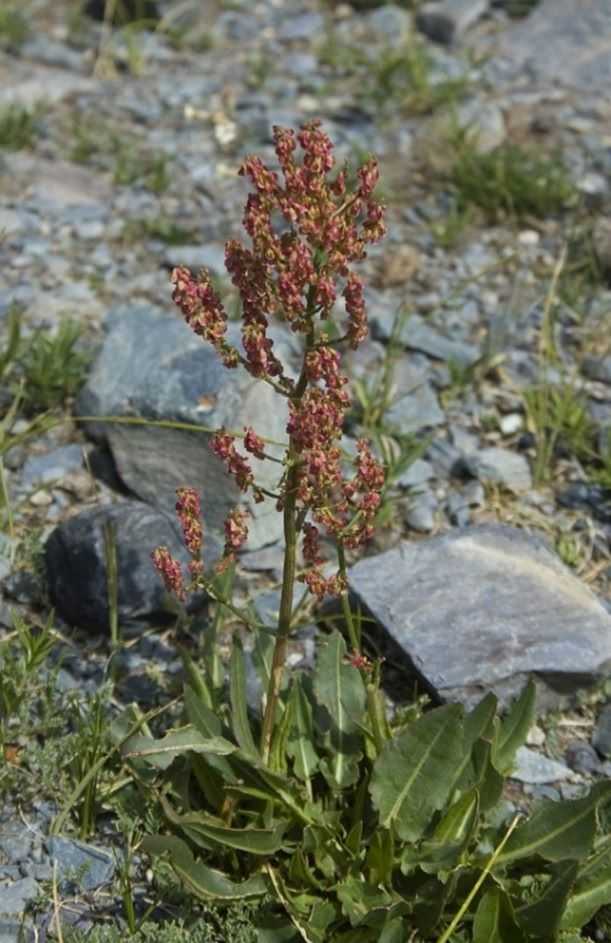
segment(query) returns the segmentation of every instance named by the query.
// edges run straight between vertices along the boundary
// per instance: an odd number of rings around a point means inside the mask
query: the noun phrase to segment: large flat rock
[[[204,525],[219,535],[226,515],[241,500],[252,512],[248,549],[255,549],[276,540],[281,534],[281,517],[270,500],[258,504],[242,496],[209,446],[210,435],[220,427],[241,434],[245,426],[253,426],[258,434],[278,442],[285,441],[286,413],[284,401],[265,383],[253,379],[242,370],[225,370],[213,350],[177,316],[149,305],[127,305],[110,312],[106,339],[86,383],[77,400],[76,409],[78,416],[108,416],[164,421],[177,421],[198,427],[200,431],[137,425],[92,422],[89,426],[90,434],[109,443],[120,478],[134,494],[160,510],[174,515],[176,487],[192,486],[201,493]],[[280,465],[251,459],[258,483],[272,490],[277,483]],[[239,344],[239,332],[231,341]]]
[[[491,689],[505,704],[521,689],[529,675],[539,682],[541,707],[550,706],[580,688],[594,683],[611,672],[611,617],[592,592],[569,571],[543,541],[515,528],[499,525],[491,525],[453,532],[418,543],[405,542],[384,554],[364,559],[349,570],[350,589],[376,620],[385,637],[389,663],[396,660],[405,666],[428,692],[441,701],[458,700],[470,706]]]
[[[571,86],[582,87],[592,92],[597,89],[608,96],[611,79],[611,0],[542,0],[531,15],[504,32],[498,51],[518,69],[527,68],[538,77]]]

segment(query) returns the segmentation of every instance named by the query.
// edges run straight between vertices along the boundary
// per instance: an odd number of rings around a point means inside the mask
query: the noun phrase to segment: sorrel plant
[[[265,631],[229,599],[233,559],[247,537],[247,513],[239,507],[225,521],[225,551],[215,573],[203,570],[200,498],[189,486],[178,490],[177,511],[191,558],[188,577],[164,547],[152,556],[166,583],[179,597],[202,587],[221,605],[206,632],[207,648],[199,665],[185,653],[184,722],[157,740],[149,730],[122,738],[122,754],[139,789],[158,800],[167,828],[142,840],[144,852],[168,856],[173,869],[191,894],[206,902],[250,899],[263,904],[257,917],[261,943],[541,943],[580,941],[580,931],[611,898],[611,782],[597,782],[588,795],[564,802],[542,801],[525,821],[500,806],[504,781],[534,719],[535,687],[531,681],[501,722],[492,693],[467,712],[459,704],[388,711],[380,686],[380,665],[367,660],[360,647],[360,620],[352,615],[347,593],[346,552],[362,545],[371,535],[385,475],[366,442],[358,442],[353,477],[342,476],[340,441],[349,398],[339,350],[362,343],[367,333],[362,283],[351,267],[363,257],[367,244],[383,236],[382,208],[372,197],[378,174],[374,160],[363,164],[350,190],[345,171],[334,172],[330,140],[314,122],[298,132],[275,130],[276,153],[284,181],[253,157],[241,169],[254,185],[243,219],[253,247],[229,242],[226,263],[243,302],[242,351],[228,343],[226,315],[206,273],[195,277],[183,267],[173,271],[174,297],[192,328],[215,347],[228,369],[242,366],[288,401],[287,442],[281,461],[252,427],[238,437],[222,428],[211,443],[242,491],[275,502],[284,519],[285,552],[280,611],[276,632]],[[320,636],[315,667],[283,679],[288,642],[299,606],[292,603],[297,579],[316,597],[340,595],[348,643],[337,630]],[[258,711],[247,704],[245,658],[238,635],[233,640],[227,686],[215,642],[215,624],[229,610],[254,629],[253,661],[266,693]],[[301,368],[294,379],[276,355],[267,329],[272,315],[304,338]],[[276,491],[257,485],[250,458],[280,461]],[[320,536],[325,533],[335,539],[338,566],[324,570]],[[342,296],[345,315],[335,329],[332,322]]]
[[[226,340],[227,316],[206,271],[196,276],[182,266],[172,271],[173,297],[191,328],[215,348],[227,369],[241,367],[268,384],[289,403],[288,439],[276,494],[258,486],[247,455],[237,449],[235,436],[221,429],[212,439],[212,449],[223,461],[242,492],[252,492],[256,501],[273,500],[283,516],[285,550],[279,617],[261,736],[263,761],[269,761],[278,700],[292,625],[295,580],[302,581],[319,600],[328,595],[340,595],[355,664],[368,670],[347,599],[346,550],[358,548],[371,537],[385,474],[366,441],[358,440],[354,475],[347,479],[342,474],[342,452],[339,446],[346,413],[351,404],[347,377],[341,370],[341,349],[346,346],[356,349],[368,335],[363,283],[351,266],[365,257],[367,245],[384,236],[383,206],[372,196],[379,177],[376,159],[367,160],[358,170],[356,187],[348,189],[346,168],[334,173],[333,145],[316,121],[295,132],[278,127],[274,129],[275,150],[284,181],[257,157],[247,158],[240,171],[255,187],[246,202],[243,225],[251,240],[251,249],[234,240],[226,244],[226,267],[242,299],[242,352]],[[152,557],[168,588],[181,597],[199,587],[215,593],[201,563],[202,535],[199,496],[189,487],[179,489],[176,508],[190,556],[190,586],[185,587],[181,568],[165,548],[158,548]],[[303,356],[298,380],[290,379],[267,332],[272,316],[303,337]],[[216,571],[231,563],[248,536],[247,513],[238,507],[226,518],[224,556]],[[320,542],[321,528],[336,540],[338,567],[334,575],[324,576]],[[262,460],[279,461],[265,451],[265,441],[251,428],[245,428],[242,440],[244,451]],[[331,340],[330,332],[339,295],[344,301],[345,315]],[[298,574],[297,555],[300,537],[305,568]],[[303,152],[301,162],[295,157],[298,144]]]

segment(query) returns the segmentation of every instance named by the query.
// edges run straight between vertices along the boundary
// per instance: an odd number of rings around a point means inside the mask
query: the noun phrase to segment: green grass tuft
[[[531,216],[541,218],[558,214],[575,202],[575,189],[561,160],[538,155],[517,145],[506,144],[488,153],[479,153],[467,138],[457,141],[458,153],[450,173],[450,181],[456,193],[460,206],[478,206],[492,221],[507,215],[519,218]]]
[[[0,150],[18,151],[33,146],[36,131],[34,117],[31,111],[20,106],[12,104],[0,109]]]

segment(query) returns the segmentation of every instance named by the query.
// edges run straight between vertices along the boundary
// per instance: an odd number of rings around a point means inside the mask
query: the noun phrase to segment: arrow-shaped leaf
[[[516,911],[516,918],[520,926],[530,935],[544,939],[553,937],[559,925],[568,897],[577,875],[578,865],[577,861],[568,861],[557,865],[552,879],[539,899]]]
[[[563,929],[581,928],[592,918],[601,907],[611,904],[611,838],[608,838],[600,850],[588,860],[578,874],[576,885],[568,900],[560,926]]]
[[[225,756],[236,752],[238,747],[221,737],[204,737],[191,725],[183,727],[173,730],[161,739],[156,739],[140,735],[131,738],[126,744],[123,754],[123,758],[138,757],[145,757],[150,764],[160,769],[167,769],[176,757],[192,752],[199,754],[218,756]]]
[[[536,687],[531,678],[501,723],[500,728],[493,742],[492,761],[498,772],[504,775],[511,770],[518,748],[525,743],[529,730],[532,725],[535,715]]]
[[[473,926],[473,943],[523,943],[524,935],[516,923],[511,903],[505,892],[500,887],[494,887],[486,893],[481,899],[474,917]]]
[[[249,722],[246,694],[246,677],[243,651],[241,641],[235,633],[233,637],[230,670],[230,687],[231,723],[235,738],[244,752],[252,756],[259,755]]]
[[[353,781],[353,761],[360,751],[361,743],[357,725],[364,712],[366,695],[365,688],[359,671],[346,662],[346,647],[343,637],[337,632],[333,632],[326,643],[319,650],[314,677],[315,696],[319,704],[327,710],[331,720],[331,739],[332,755],[328,767],[329,773],[337,785],[344,786]]]
[[[514,861],[537,854],[549,861],[560,861],[564,859],[582,860],[590,853],[595,836],[596,826],[596,808],[600,801],[611,794],[611,782],[597,783],[585,798],[560,802],[552,800],[543,800],[534,811],[530,818],[516,829],[509,839],[503,851],[496,860],[495,866],[504,866]]]
[[[233,882],[222,872],[208,867],[201,862],[194,859],[187,844],[177,837],[156,835],[144,837],[141,847],[145,853],[153,855],[169,854],[169,861],[176,874],[196,897],[206,900],[220,900],[227,901],[261,897],[268,891],[264,879],[259,875],[242,882]]]
[[[406,841],[415,841],[420,838],[429,824],[433,813],[443,807],[448,798],[453,781],[455,769],[462,757],[463,734],[462,721],[462,706],[454,704],[435,709],[424,715],[410,725],[406,731],[386,743],[374,764],[370,790],[373,802],[380,815],[381,823],[386,829],[394,825],[399,836]]]

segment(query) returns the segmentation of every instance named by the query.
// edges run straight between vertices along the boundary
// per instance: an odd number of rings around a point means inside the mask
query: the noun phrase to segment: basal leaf
[[[473,943],[523,943],[525,936],[516,923],[511,903],[506,893],[500,887],[495,887],[485,893],[481,899],[474,917],[473,926]]]
[[[171,823],[181,829],[188,838],[197,843],[200,837],[204,839],[206,848],[210,844],[226,848],[231,848],[244,851],[254,855],[262,855],[266,856],[274,854],[284,846],[283,836],[288,823],[282,822],[272,829],[246,828],[230,828],[222,825],[212,817],[202,813],[191,813],[184,815],[172,815]],[[164,812],[168,813],[164,802]]]
[[[387,742],[374,764],[370,787],[370,792],[374,805],[379,812],[381,824],[386,828],[395,827],[398,835],[406,841],[416,841],[422,836],[434,812],[444,807],[452,787],[454,770],[462,758],[463,733],[462,722],[463,713],[460,705],[452,704],[430,711],[411,724],[405,732]]]
[[[241,642],[238,636],[234,634],[232,644],[230,667],[230,688],[231,722],[235,738],[245,753],[254,756],[258,756],[259,752],[253,736],[248,716],[248,711],[246,695],[246,677],[243,651]]]
[[[464,744],[463,755],[454,775],[455,788],[463,790],[470,789],[480,784],[482,776],[482,770],[473,754],[474,748],[480,741],[485,742],[492,738],[497,707],[497,698],[490,692],[464,717]]]
[[[333,632],[326,643],[319,649],[314,676],[314,691],[318,703],[328,711],[331,724],[330,736],[331,744],[331,756],[326,766],[330,776],[337,786],[343,787],[354,782],[354,759],[360,752],[362,744],[357,725],[364,712],[366,695],[364,685],[359,671],[346,662],[346,647],[343,637],[337,632]]]
[[[492,762],[499,773],[506,775],[511,769],[514,762],[516,752],[526,741],[529,729],[532,725],[535,715],[536,687],[531,678],[501,723],[497,734],[493,741]]]
[[[169,861],[176,874],[196,897],[206,900],[221,900],[226,901],[262,897],[268,890],[264,878],[259,875],[242,882],[234,882],[220,871],[210,868],[194,858],[186,842],[174,836],[153,835],[145,837],[141,846],[144,852],[151,855],[169,854]]]
[[[611,838],[608,838],[600,849],[584,865],[579,871],[575,886],[569,897],[560,925],[561,929],[581,928],[593,917],[600,908],[611,904]]]
[[[238,747],[221,737],[204,737],[191,725],[173,730],[161,739],[156,739],[141,735],[134,736],[126,743],[123,753],[123,758],[140,757],[145,757],[150,764],[160,769],[167,769],[176,757],[192,752],[199,754],[208,754],[214,756],[226,756],[236,752]]]
[[[319,758],[314,746],[314,729],[312,713],[312,706],[303,689],[302,677],[298,676],[294,681],[291,689],[290,698],[293,710],[293,726],[288,745],[288,752],[293,760],[293,768],[296,775],[307,784],[318,768]]]
[[[476,831],[479,819],[479,798],[477,790],[471,790],[458,799],[449,809],[437,825],[430,841],[423,842],[414,857],[420,856],[420,862],[415,861],[424,872],[433,874],[442,868],[446,870],[457,865]],[[405,858],[402,862],[403,866],[412,864]]]
[[[611,782],[596,784],[585,798],[560,802],[544,799],[536,808],[529,819],[517,828],[510,837],[503,851],[496,860],[495,867],[504,866],[514,861],[535,855],[539,855],[549,861],[560,861],[564,859],[582,860],[590,853],[594,839],[596,827],[596,809],[599,802],[611,793]]]
[[[222,735],[222,724],[214,712],[207,707],[198,694],[190,685],[185,685],[184,700],[187,717],[189,721],[204,738],[208,739]],[[215,787],[205,770],[204,764],[210,767],[219,778],[226,784],[234,784],[238,781],[236,774],[229,760],[225,756],[207,754],[205,760],[200,757],[201,762],[196,766],[195,773],[205,794],[209,794]]]
[[[575,881],[579,864],[575,861],[566,861],[556,866],[552,879],[546,887],[541,897],[536,901],[516,910],[516,919],[520,927],[532,936],[539,937],[545,939],[553,937],[559,926],[569,894]]]

